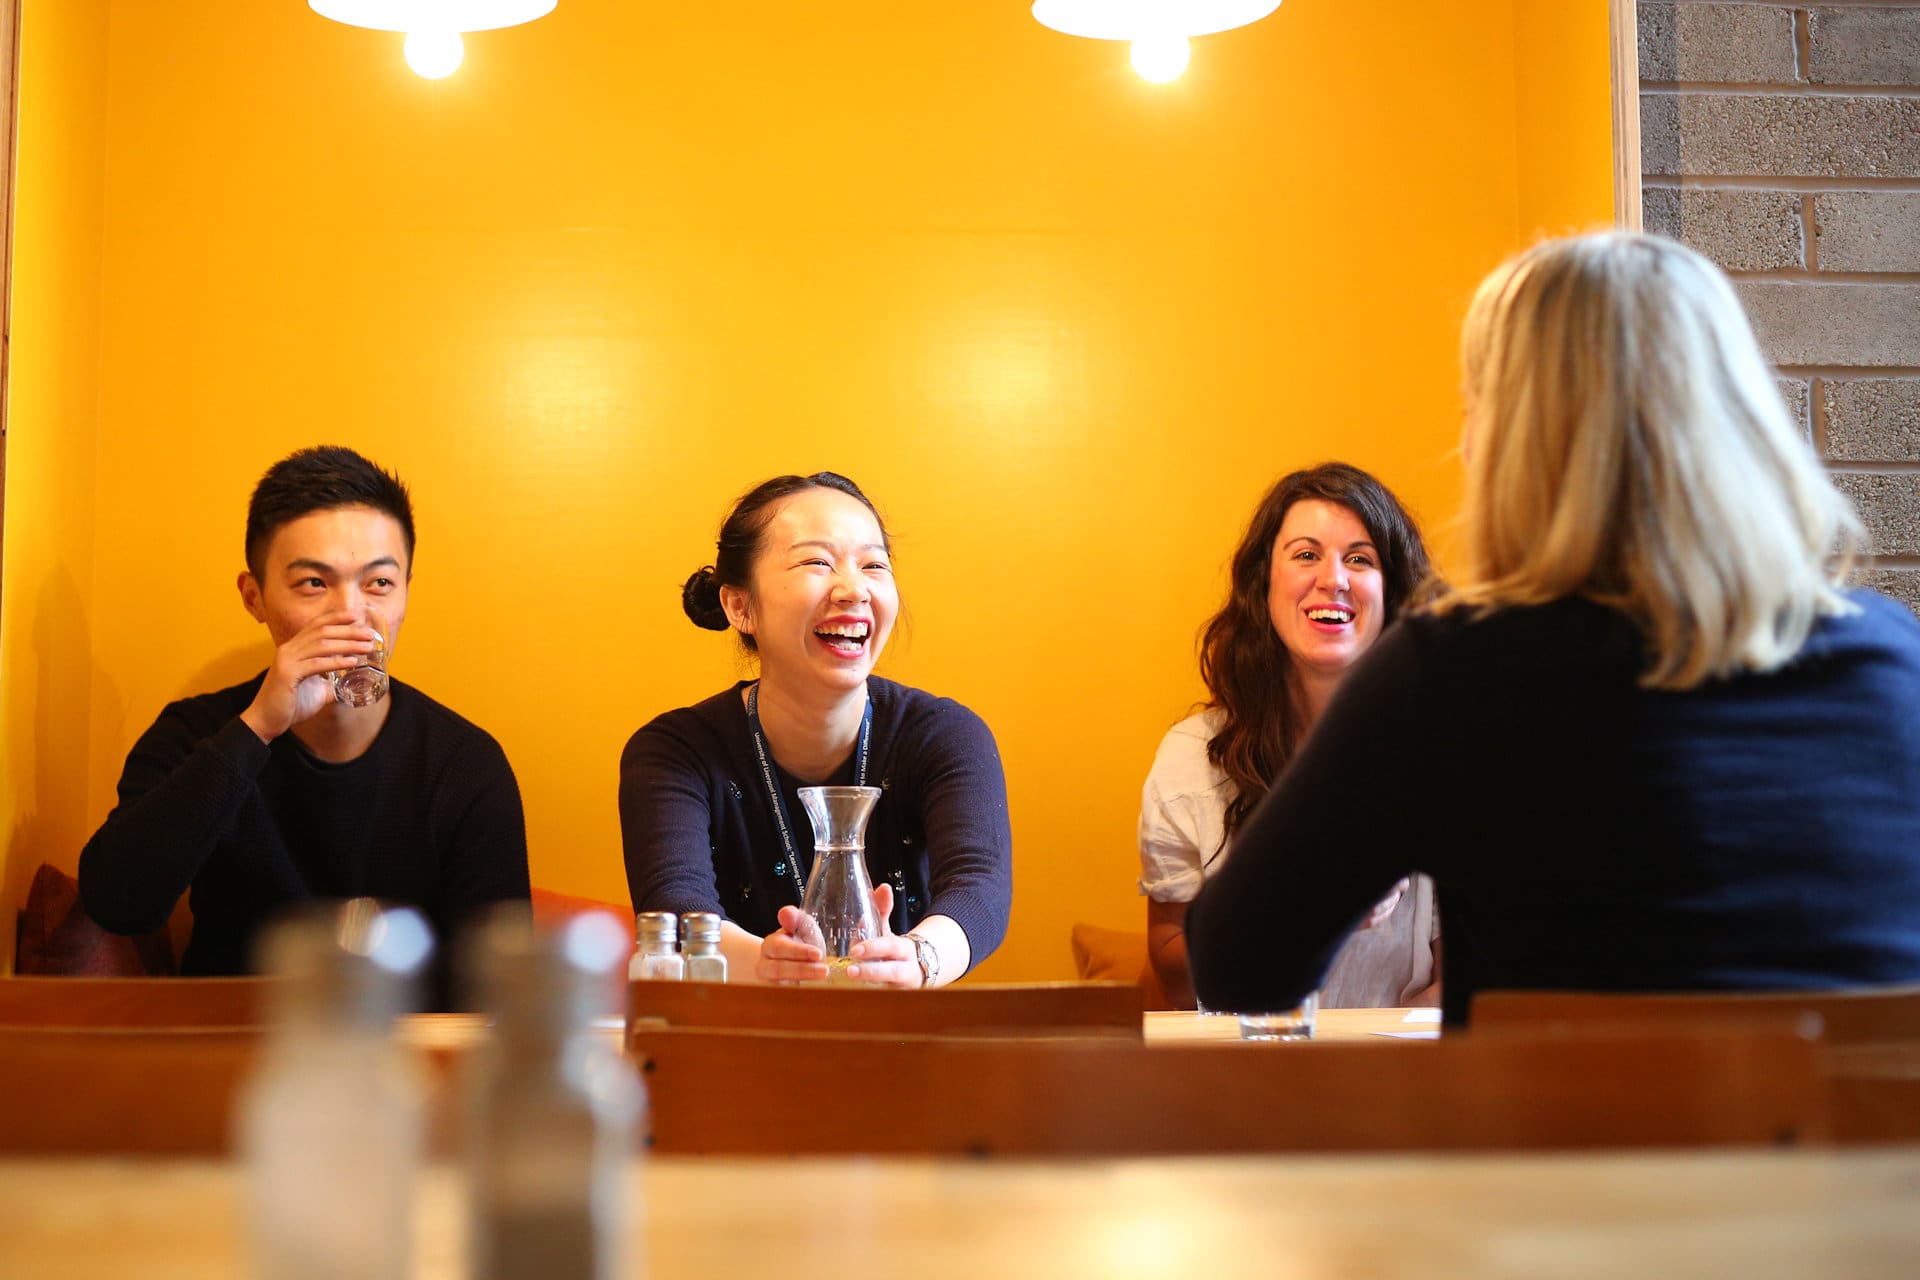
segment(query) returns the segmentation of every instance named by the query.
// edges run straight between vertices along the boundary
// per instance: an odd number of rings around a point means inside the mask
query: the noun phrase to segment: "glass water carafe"
[[[864,859],[866,825],[881,794],[880,788],[857,786],[816,786],[800,788],[798,793],[813,827],[815,855],[801,908],[820,932],[829,982],[848,982],[849,951],[855,944],[878,934],[882,925],[873,904],[871,883]]]

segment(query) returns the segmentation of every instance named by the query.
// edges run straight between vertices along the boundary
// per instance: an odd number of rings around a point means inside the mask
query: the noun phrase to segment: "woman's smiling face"
[[[814,683],[829,690],[848,691],[863,684],[886,644],[898,611],[898,595],[882,530],[872,511],[857,499],[831,488],[814,488],[784,499],[767,524],[753,565],[751,590],[723,589],[723,603],[737,628],[754,636],[763,672],[783,681]]]
[[[1348,507],[1318,499],[1301,499],[1288,508],[1274,542],[1268,586],[1268,612],[1276,633],[1296,663],[1312,671],[1339,672],[1356,660],[1376,640],[1385,622],[1384,584],[1380,553],[1363,523]]]

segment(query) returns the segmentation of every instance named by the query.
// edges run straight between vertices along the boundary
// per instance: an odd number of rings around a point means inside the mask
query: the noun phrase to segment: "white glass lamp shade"
[[[416,31],[407,34],[403,47],[403,55],[408,67],[421,77],[432,80],[443,79],[451,75],[459,68],[464,58],[464,42],[460,34],[454,31]]]
[[[1151,36],[1199,36],[1230,30],[1262,19],[1278,8],[1281,0],[1033,0],[1032,15],[1040,24],[1065,34],[1097,39],[1131,41]]]
[[[397,32],[469,32],[491,30],[522,24],[543,17],[555,8],[558,0],[307,0],[311,9],[319,15],[345,24],[375,30]]]
[[[1159,84],[1169,83],[1183,73],[1192,58],[1190,40],[1184,35],[1173,33],[1146,36],[1136,40],[1131,44],[1130,59],[1136,72],[1145,80]]]

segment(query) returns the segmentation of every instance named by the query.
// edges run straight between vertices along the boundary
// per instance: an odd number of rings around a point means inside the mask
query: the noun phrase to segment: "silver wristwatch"
[[[922,987],[931,986],[940,972],[939,956],[936,949],[929,940],[914,932],[909,932],[903,936],[913,943],[915,953],[915,957],[921,972]]]

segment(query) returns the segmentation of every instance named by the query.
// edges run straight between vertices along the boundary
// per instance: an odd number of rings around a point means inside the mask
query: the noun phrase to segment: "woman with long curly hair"
[[[1261,501],[1232,560],[1229,599],[1204,629],[1199,667],[1210,696],[1202,710],[1175,725],[1165,736],[1144,787],[1139,829],[1143,891],[1148,897],[1149,950],[1156,973],[1173,1003],[1192,1007],[1184,934],[1186,906],[1223,859],[1234,835],[1303,742],[1349,668],[1405,607],[1427,571],[1428,559],[1415,523],[1390,491],[1371,475],[1345,463],[1327,463],[1284,476]],[[1394,888],[1373,910],[1331,971],[1320,998],[1328,1007],[1385,1007],[1434,1002],[1438,941],[1432,886],[1424,877]],[[1337,829],[1317,840],[1328,857],[1340,856]]]

